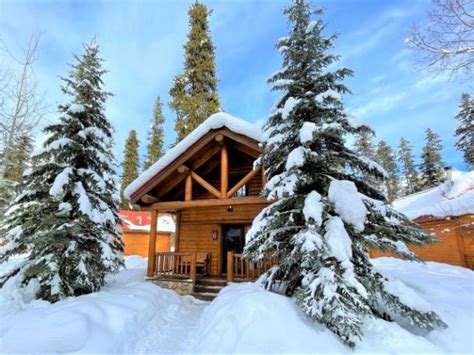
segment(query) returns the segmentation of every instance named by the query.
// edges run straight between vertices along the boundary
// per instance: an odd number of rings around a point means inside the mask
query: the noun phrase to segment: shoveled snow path
[[[167,305],[155,315],[143,330],[143,335],[129,352],[135,354],[152,353],[187,353],[192,352],[192,335],[199,322],[203,310],[209,303],[196,300],[189,295],[186,304],[179,304],[171,303]]]

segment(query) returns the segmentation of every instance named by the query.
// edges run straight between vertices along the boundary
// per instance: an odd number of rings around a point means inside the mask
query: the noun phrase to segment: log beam
[[[246,175],[236,184],[227,192],[226,197],[229,198],[233,195],[243,186],[249,182],[252,178],[256,176],[260,169],[259,165],[257,168],[252,170]]]
[[[184,165],[182,165],[177,168],[179,169],[177,169],[180,174],[184,174],[188,175],[190,173],[190,169],[186,166]]]
[[[226,145],[223,145],[221,151],[221,198],[223,198],[227,197],[228,183],[228,150]]]
[[[219,198],[221,198],[221,193],[214,187],[196,173],[193,171],[191,171],[191,177],[204,188],[216,197]]]
[[[160,199],[156,197],[152,196],[148,194],[146,194],[141,197],[141,201],[147,204],[150,204],[155,203],[160,201]]]
[[[191,175],[189,175],[186,177],[185,184],[185,201],[191,201],[192,199],[192,179]]]
[[[247,197],[234,198],[214,199],[209,199],[186,201],[173,201],[167,202],[165,201],[154,204],[149,207],[143,207],[142,210],[149,210],[158,209],[162,211],[173,211],[196,207],[223,206],[229,206],[259,204],[267,204],[272,203],[264,198],[253,196],[249,196]]]

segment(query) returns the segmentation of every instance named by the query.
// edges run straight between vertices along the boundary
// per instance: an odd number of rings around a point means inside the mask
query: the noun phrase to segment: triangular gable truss
[[[132,196],[132,202],[145,206],[160,202],[162,197],[174,189],[184,185],[184,201],[192,201],[193,182],[206,190],[216,199],[227,199],[231,197],[261,171],[260,167],[253,168],[235,184],[229,187],[229,176],[228,172],[229,162],[229,150],[227,146],[231,145],[233,151],[237,151],[250,158],[255,159],[262,153],[257,141],[223,127],[223,128],[210,131],[199,139],[184,152],[142,185]],[[220,185],[218,189],[205,179],[206,174],[220,166]],[[215,156],[220,155],[220,159]]]

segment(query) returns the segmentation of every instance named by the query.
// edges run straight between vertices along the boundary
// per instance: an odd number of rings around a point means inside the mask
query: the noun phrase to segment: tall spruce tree
[[[443,147],[441,139],[434,131],[429,128],[426,131],[425,144],[422,149],[420,169],[421,174],[420,185],[420,189],[428,189],[440,185],[444,180],[444,170],[443,172],[444,164],[441,155],[441,151]]]
[[[397,174],[398,172],[398,167],[396,161],[395,153],[393,150],[385,141],[382,140],[377,144],[377,148],[375,154],[375,161],[383,167],[387,173],[388,177],[381,181],[381,188],[384,192],[391,203],[398,197],[399,191],[399,183]]]
[[[45,133],[49,134],[43,145],[43,149],[34,156],[34,165],[25,174],[20,186],[21,194],[9,209],[6,218],[0,227],[0,232],[8,243],[0,255],[0,264],[16,254],[30,252],[24,261],[0,278],[0,285],[15,283],[33,297],[54,302],[69,296],[80,295],[96,291],[104,284],[106,274],[116,272],[123,263],[121,254],[122,248],[118,209],[119,195],[117,190],[116,167],[112,150],[114,130],[104,114],[105,103],[109,94],[103,90],[102,76],[104,72],[98,46],[94,42],[84,46],[85,53],[75,57],[77,62],[64,80],[62,91],[67,100],[58,106],[60,115],[59,121],[45,128]]]
[[[160,97],[158,96],[155,102],[153,113],[152,123],[149,130],[148,135],[147,155],[145,160],[143,169],[146,170],[158,160],[162,157],[163,153],[164,135],[163,129],[163,125],[165,120],[162,111],[162,105]]]
[[[170,93],[171,98],[170,107],[176,112],[176,119],[175,128],[177,135],[177,142],[181,140],[212,114],[220,111],[220,105],[217,90],[217,85],[215,61],[215,48],[209,33],[208,17],[212,13],[206,6],[196,1],[190,8],[188,13],[189,19],[189,30],[187,42],[184,46],[185,52],[185,56],[184,73],[175,77]]]
[[[330,65],[337,61],[338,57],[330,53],[335,36],[324,37],[322,33],[325,26],[322,20],[310,21],[312,11],[310,5],[303,0],[296,0],[283,12],[289,17],[290,35],[279,40],[277,46],[283,58],[282,68],[269,79],[274,89],[283,91],[283,96],[278,102],[263,129],[263,155],[256,163],[264,167],[268,180],[263,191],[264,196],[274,201],[255,218],[246,238],[245,257],[256,262],[268,256],[281,261],[267,273],[263,285],[269,290],[277,290],[295,298],[305,315],[323,324],[350,346],[354,346],[357,339],[362,336],[364,320],[371,317],[389,319],[428,331],[445,325],[436,314],[403,302],[397,291],[385,277],[373,269],[368,254],[368,248],[387,250],[410,260],[417,260],[416,255],[407,249],[405,243],[420,245],[434,239],[416,227],[405,217],[394,210],[382,200],[383,196],[353,172],[363,171],[381,179],[385,173],[369,160],[361,157],[345,145],[345,134],[356,135],[369,128],[357,124],[344,111],[341,95],[349,91],[340,81],[353,72],[345,68],[330,71]],[[315,14],[319,16],[323,12],[316,9]]]
[[[454,133],[458,141],[455,144],[456,148],[463,153],[464,160],[470,169],[474,169],[474,99],[472,99],[468,93],[464,93],[461,99],[461,103],[459,111],[455,117],[459,121],[459,125]]]
[[[374,160],[375,154],[375,149],[372,141],[373,135],[371,131],[367,130],[363,130],[360,134],[358,134],[354,143],[354,149],[359,155],[364,156],[370,159]]]
[[[138,177],[139,173],[139,152],[138,154],[139,142],[137,136],[137,132],[131,129],[125,143],[124,158],[122,165],[121,187],[120,190],[121,202],[120,207],[126,209],[133,209],[134,207],[129,200],[124,197],[124,191],[126,187]]]
[[[398,161],[401,167],[401,172],[403,176],[404,182],[402,195],[408,195],[417,192],[419,187],[418,178],[418,174],[417,172],[413,154],[413,148],[409,141],[401,137],[398,152]]]

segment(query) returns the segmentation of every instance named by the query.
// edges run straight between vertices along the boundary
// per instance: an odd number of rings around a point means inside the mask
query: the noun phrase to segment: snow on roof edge
[[[124,193],[125,198],[130,199],[133,194],[158,173],[165,168],[188,149],[192,145],[211,130],[226,127],[236,133],[244,135],[257,141],[261,141],[261,130],[259,126],[246,121],[223,112],[219,112],[212,115],[174,147],[169,150],[155,163],[141,174],[131,183],[125,188]]]
[[[435,187],[406,196],[398,199],[393,202],[393,207],[397,210],[413,220],[421,217],[425,217],[429,216],[437,218],[446,218],[474,214],[474,171],[465,172],[454,170],[452,177],[453,186],[449,186],[447,182]]]

